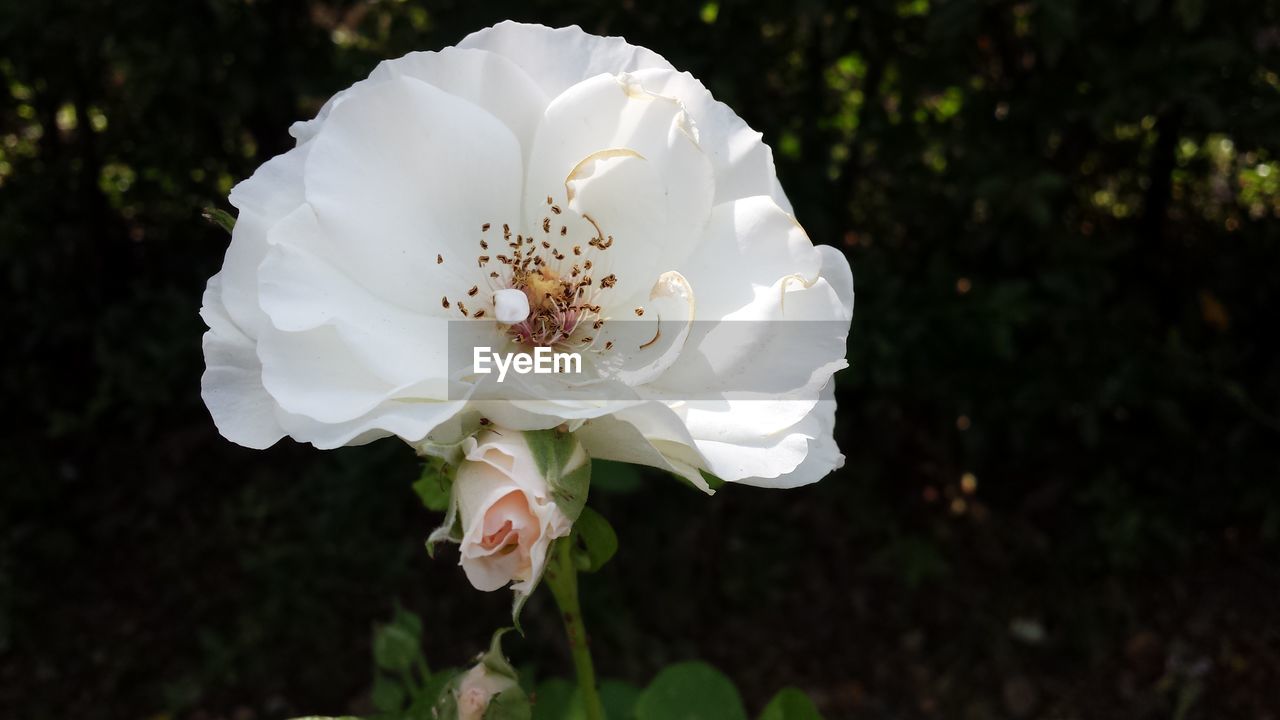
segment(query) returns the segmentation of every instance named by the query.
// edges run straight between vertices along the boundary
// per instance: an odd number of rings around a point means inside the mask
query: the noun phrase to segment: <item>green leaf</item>
[[[632,720],[640,693],[639,689],[627,683],[619,681],[608,680],[601,683],[599,689],[601,700],[609,720]]]
[[[441,458],[428,458],[421,475],[419,479],[412,484],[413,489],[427,509],[438,512],[443,512],[448,509],[451,501],[452,479],[449,466]]]
[[[805,693],[795,688],[784,688],[769,702],[760,716],[758,720],[824,720],[813,704]]]
[[[375,707],[381,712],[390,713],[399,711],[403,708],[406,697],[405,689],[396,681],[380,673],[375,676],[374,683],[371,694],[371,699]]]
[[[730,680],[708,664],[700,662],[686,662],[670,666],[663,670],[639,696],[635,710],[635,720],[746,720],[746,713],[738,692]]]
[[[582,702],[580,692],[576,685],[562,678],[551,678],[539,684],[535,693],[532,720],[587,720],[586,712]],[[640,690],[624,682],[608,680],[601,683],[599,693],[608,720],[633,720],[635,707]]]
[[[633,464],[604,460],[592,460],[591,488],[592,492],[602,492],[608,494],[630,494],[639,490],[643,485],[643,479],[639,468]]]
[[[574,527],[576,542],[575,561],[580,572],[595,572],[608,562],[617,551],[618,543],[616,533],[607,519],[589,507],[584,507]]]
[[[423,624],[420,616],[404,608],[397,603],[393,620],[393,624],[402,628],[414,638],[421,638],[423,630]]]
[[[424,685],[420,698],[424,699],[426,707],[436,707],[440,702],[443,695],[450,690],[456,678],[464,672],[458,668],[446,668],[441,670],[437,670]]]
[[[412,635],[406,627],[395,623],[379,628],[375,633],[373,647],[375,662],[382,669],[404,673],[411,667],[420,650],[417,636]]]
[[[223,210],[211,206],[203,209],[202,214],[205,220],[220,227],[230,234],[233,230],[236,220],[232,215]]]
[[[575,698],[576,689],[574,685],[562,678],[551,678],[539,684],[534,694],[533,715],[533,720],[570,720],[575,701],[579,705]]]

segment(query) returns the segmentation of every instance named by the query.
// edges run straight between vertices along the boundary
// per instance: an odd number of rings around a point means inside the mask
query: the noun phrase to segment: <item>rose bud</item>
[[[582,497],[567,496],[561,479],[575,476],[589,461],[583,449],[569,436],[547,431],[530,433],[494,428],[467,439],[464,445],[465,459],[460,463],[454,484],[454,494],[461,523],[460,562],[470,582],[481,591],[493,591],[510,584],[519,595],[530,593],[542,574],[552,540],[568,535],[585,494],[585,488],[576,494]]]

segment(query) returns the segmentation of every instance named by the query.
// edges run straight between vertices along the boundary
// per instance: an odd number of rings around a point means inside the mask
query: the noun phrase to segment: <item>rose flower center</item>
[[[539,230],[531,235],[513,234],[510,225],[502,224],[500,240],[492,223],[483,224],[477,266],[486,272],[487,292],[477,285],[468,290],[466,299],[441,298],[444,309],[454,309],[466,318],[493,318],[513,340],[526,347],[542,346],[569,349],[592,348],[598,331],[607,320],[601,316],[600,295],[617,285],[617,275],[595,276],[593,269],[600,256],[613,245],[613,237],[605,234],[590,216],[582,215],[595,231],[585,243],[573,243],[568,226],[554,221],[563,212],[549,195],[546,202],[549,214],[543,218]],[[496,291],[514,289],[523,292],[528,300],[529,313],[522,321],[506,324],[497,319],[492,299]],[[602,349],[611,349],[612,342],[607,342]]]

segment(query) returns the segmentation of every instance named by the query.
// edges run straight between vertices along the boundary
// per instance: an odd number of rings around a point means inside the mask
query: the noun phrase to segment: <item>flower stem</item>
[[[577,570],[572,553],[573,545],[571,536],[559,540],[554,544],[544,578],[553,595],[560,610],[577,675],[580,692],[587,720],[606,720],[597,687],[594,667],[588,644],[588,640],[581,612],[578,593]]]

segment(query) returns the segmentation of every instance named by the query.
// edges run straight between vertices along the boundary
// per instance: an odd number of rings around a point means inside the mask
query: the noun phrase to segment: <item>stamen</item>
[[[602,278],[597,286],[590,272],[594,266],[592,249],[603,251],[612,245],[613,237],[605,234],[593,218],[582,215],[595,231],[585,244],[591,249],[585,250],[583,244],[566,244],[567,250],[562,251],[545,238],[534,242],[533,237],[514,232],[510,224],[502,224],[503,240],[510,252],[491,256],[501,265],[488,273],[488,291],[493,291],[495,300],[502,293],[521,293],[530,300],[527,312],[518,318],[513,313],[505,313],[495,305],[493,310],[482,308],[471,311],[460,301],[453,303],[464,317],[491,318],[504,325],[512,338],[523,345],[544,346],[594,347],[595,333],[587,335],[578,332],[579,327],[597,331],[605,324],[600,305],[593,303],[601,293],[615,286],[619,280],[615,274]],[[550,214],[542,219],[542,232],[549,235],[553,226],[552,217],[564,214],[552,195],[546,198]],[[491,255],[485,254],[477,257],[478,268],[490,263]],[[473,285],[466,293],[468,298],[478,297],[480,288]],[[570,251],[576,260],[566,268],[559,264],[566,260]],[[568,223],[560,225],[560,236],[568,238]],[[490,250],[487,238],[478,240],[481,250]],[[451,306],[447,297],[442,297],[442,306],[447,309]],[[483,223],[481,232],[488,231],[494,225]],[[614,343],[608,341],[603,348],[610,349]],[[644,310],[637,308],[637,316]]]

